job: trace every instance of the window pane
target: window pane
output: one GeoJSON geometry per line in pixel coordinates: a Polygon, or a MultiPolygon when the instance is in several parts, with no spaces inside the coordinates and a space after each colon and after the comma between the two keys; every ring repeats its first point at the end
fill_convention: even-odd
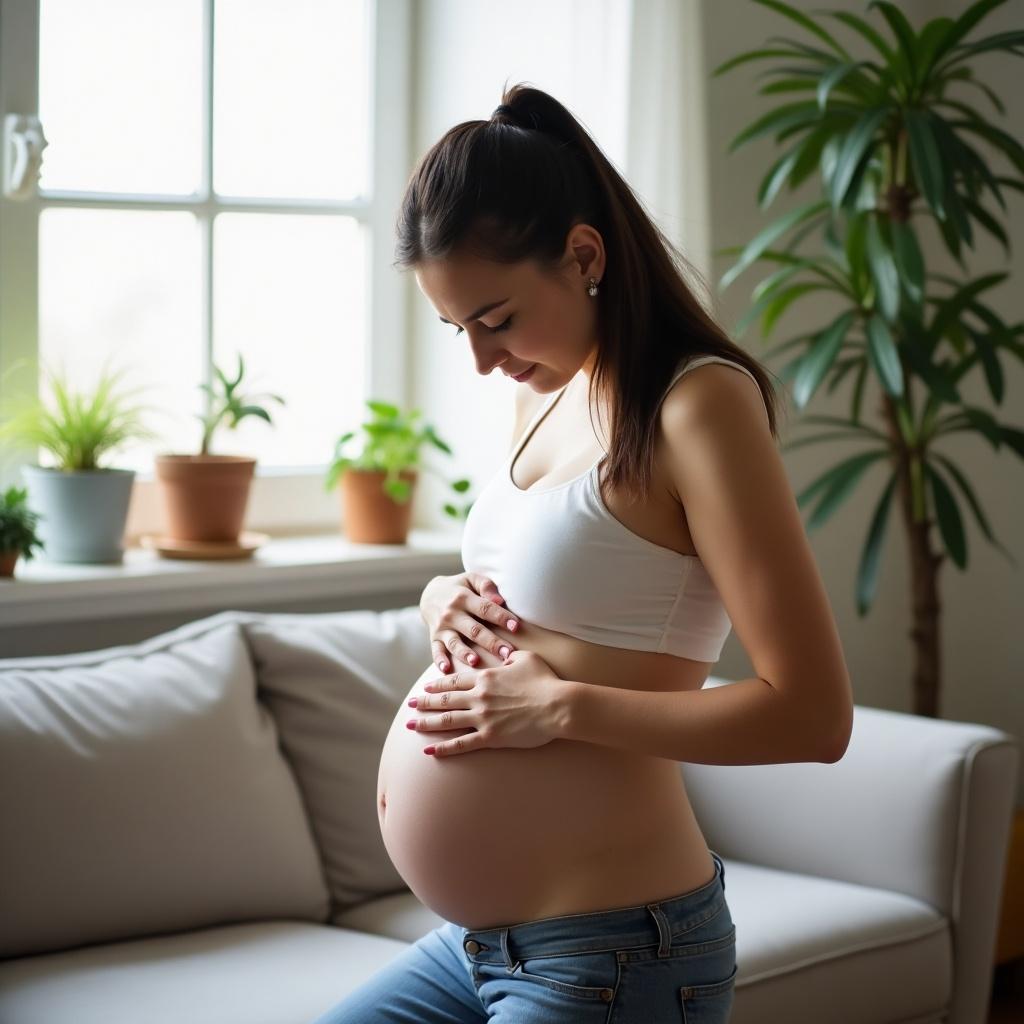
{"type": "MultiPolygon", "coordinates": [[[[72,379],[75,392],[93,388],[104,365],[124,372],[121,389],[146,388],[131,395],[131,403],[155,408],[145,418],[146,426],[162,435],[160,441],[125,446],[102,461],[101,465],[151,472],[154,451],[199,452],[201,427],[194,415],[202,411],[201,372],[200,238],[195,218],[189,213],[48,208],[40,215],[39,264],[40,361],[44,367],[62,370],[72,379]]],[[[49,401],[46,376],[40,381],[41,395],[49,401]]]]}
{"type": "Polygon", "coordinates": [[[199,189],[202,130],[202,0],[40,0],[40,117],[49,145],[45,148],[39,188],[175,194],[189,194],[199,189]]]}
{"type": "Polygon", "coordinates": [[[366,193],[368,149],[367,21],[366,0],[217,0],[215,9],[214,56],[214,191],[229,195],[345,199],[366,193]]]}
{"type": "Polygon", "coordinates": [[[213,436],[213,453],[254,455],[262,466],[301,466],[327,463],[339,434],[362,423],[365,334],[365,269],[367,244],[364,230],[355,219],[341,216],[221,214],[214,221],[214,360],[231,380],[237,370],[237,352],[242,352],[246,371],[240,388],[244,395],[270,391],[281,395],[287,403],[265,402],[274,425],[252,416],[243,419],[236,430],[221,429],[213,436]]]}

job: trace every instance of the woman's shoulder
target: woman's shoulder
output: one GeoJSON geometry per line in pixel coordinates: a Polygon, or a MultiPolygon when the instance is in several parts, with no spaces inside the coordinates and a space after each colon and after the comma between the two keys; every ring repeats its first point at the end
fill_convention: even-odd
{"type": "Polygon", "coordinates": [[[749,370],[737,361],[723,357],[699,356],[687,363],[685,370],[678,374],[664,396],[661,407],[662,416],[678,421],[689,409],[692,413],[703,403],[719,403],[726,407],[743,401],[759,406],[766,422],[770,422],[765,401],[757,380],[749,370]]]}

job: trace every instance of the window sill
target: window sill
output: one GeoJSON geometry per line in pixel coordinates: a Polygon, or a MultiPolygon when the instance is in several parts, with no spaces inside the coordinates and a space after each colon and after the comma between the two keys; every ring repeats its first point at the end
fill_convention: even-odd
{"type": "Polygon", "coordinates": [[[123,617],[217,607],[251,601],[256,587],[261,600],[285,602],[420,589],[430,577],[461,572],[461,531],[411,529],[407,545],[351,544],[339,533],[274,537],[247,559],[196,561],[163,558],[152,550],[127,546],[121,564],[93,565],[46,562],[41,555],[17,563],[15,579],[0,579],[0,622],[5,627],[59,621],[90,620],[110,616],[123,617]]]}

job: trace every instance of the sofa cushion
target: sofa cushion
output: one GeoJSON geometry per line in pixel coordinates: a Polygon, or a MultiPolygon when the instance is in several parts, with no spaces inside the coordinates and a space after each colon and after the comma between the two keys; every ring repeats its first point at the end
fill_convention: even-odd
{"type": "Polygon", "coordinates": [[[136,644],[70,655],[0,660],[0,939],[0,956],[22,955],[217,924],[281,917],[324,921],[330,903],[299,791],[278,746],[274,721],[256,701],[256,684],[244,634],[232,613],[221,613],[136,644]]]}
{"type": "Polygon", "coordinates": [[[405,941],[292,920],[224,926],[0,962],[0,1020],[6,1024],[279,1024],[309,1024],[408,948],[405,941]]]}
{"type": "Polygon", "coordinates": [[[946,1020],[953,983],[954,948],[948,920],[932,906],[904,893],[726,859],[725,893],[736,928],[737,987],[733,1021],[833,1024],[922,1024],[946,1020]]]}
{"type": "Polygon", "coordinates": [[[446,920],[425,905],[407,888],[394,893],[372,899],[338,912],[332,918],[332,924],[338,927],[413,943],[432,930],[445,924],[446,920]]]}
{"type": "Polygon", "coordinates": [[[273,712],[283,745],[303,794],[336,911],[375,896],[406,888],[383,846],[377,809],[377,778],[381,751],[393,718],[406,691],[431,662],[428,631],[417,606],[382,611],[358,610],[319,614],[262,613],[250,615],[245,623],[260,688],[260,698],[273,712]]]}

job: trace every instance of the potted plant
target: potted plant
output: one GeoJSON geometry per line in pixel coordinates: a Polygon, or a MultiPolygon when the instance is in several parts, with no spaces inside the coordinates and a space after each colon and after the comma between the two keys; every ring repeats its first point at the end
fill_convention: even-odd
{"type": "Polygon", "coordinates": [[[45,448],[57,462],[54,466],[28,465],[21,468],[34,506],[39,509],[42,522],[39,535],[50,561],[66,563],[115,563],[123,561],[123,540],[135,470],[98,466],[105,454],[131,440],[148,440],[157,436],[141,424],[142,408],[126,404],[127,393],[114,393],[119,374],[104,369],[92,393],[73,393],[62,373],[45,371],[51,382],[55,405],[52,410],[35,396],[22,401],[22,407],[0,426],[0,436],[33,449],[45,448]]]}
{"type": "MultiPolygon", "coordinates": [[[[418,408],[404,415],[396,405],[370,399],[366,403],[373,416],[360,425],[365,435],[361,452],[354,458],[343,455],[342,450],[356,435],[357,431],[348,431],[338,438],[325,478],[325,489],[330,492],[341,478],[342,527],[347,540],[357,543],[405,544],[411,521],[412,499],[420,465],[420,449],[427,442],[450,456],[453,452],[428,423],[419,428],[415,422],[422,413],[418,408]]],[[[446,515],[459,520],[467,515],[471,504],[458,507],[447,500],[442,507],[446,515]]],[[[451,490],[462,495],[471,485],[465,478],[449,482],[451,490]]]]}
{"type": "Polygon", "coordinates": [[[783,447],[839,440],[860,442],[864,449],[843,457],[796,496],[800,507],[817,498],[806,529],[818,529],[856,488],[869,468],[878,464],[884,473],[863,544],[856,581],[857,612],[865,616],[875,595],[887,523],[894,508],[907,536],[914,650],[912,697],[915,714],[938,716],[941,665],[939,569],[949,559],[962,571],[968,565],[962,499],[986,538],[1015,564],[1012,555],[997,541],[965,474],[939,445],[952,434],[965,433],[1024,458],[1024,430],[967,398],[963,378],[976,368],[995,405],[1005,407],[1003,361],[1024,361],[1024,324],[1007,325],[981,296],[1008,276],[1003,271],[968,279],[961,249],[974,244],[976,227],[985,229],[1011,253],[1007,232],[997,212],[983,203],[990,196],[1005,210],[1004,190],[1024,191],[1024,177],[1002,175],[974,143],[987,144],[1024,176],[1024,146],[981,114],[960,91],[977,88],[1001,114],[1005,106],[969,65],[986,52],[1024,56],[1024,29],[968,39],[979,22],[1004,0],[980,0],[955,18],[935,17],[916,31],[896,5],[872,0],[887,25],[877,27],[847,11],[819,11],[814,19],[777,0],[755,0],[814,36],[812,41],[771,36],[766,47],[735,56],[715,69],[714,76],[750,60],[780,58],[760,92],[798,96],[761,117],[732,140],[730,150],[765,134],[790,141],[762,178],[758,203],[766,208],[787,182],[791,190],[817,170],[823,197],[790,210],[743,246],[720,250],[740,257],[719,282],[723,289],[756,260],[778,266],[754,288],[754,304],[739,329],[759,317],[765,338],[784,309],[807,293],[824,290],[842,304],[829,322],[775,346],[771,351],[797,350],[780,372],[791,381],[796,406],[803,409],[826,382],[830,393],[850,378],[849,416],[806,415],[802,422],[831,428],[783,447]],[[934,220],[940,239],[964,273],[960,279],[929,271],[915,222],[934,220]],[[852,53],[824,27],[826,14],[856,33],[865,55],[852,53]],[[797,245],[817,231],[821,242],[810,254],[793,252],[797,245]],[[880,424],[865,423],[864,398],[868,393],[880,424]],[[773,243],[792,230],[788,245],[773,248],[773,243]]]}
{"type": "Polygon", "coordinates": [[[23,556],[27,561],[33,557],[33,548],[43,548],[43,543],[37,535],[36,527],[41,515],[30,510],[27,503],[28,490],[11,485],[7,488],[0,499],[0,577],[13,578],[18,557],[23,556]]]}
{"type": "Polygon", "coordinates": [[[208,413],[197,416],[204,427],[199,454],[160,453],[155,459],[155,468],[162,495],[167,525],[167,537],[176,541],[237,543],[243,523],[256,462],[254,457],[210,453],[213,434],[222,425],[233,430],[246,416],[255,416],[272,425],[271,415],[257,400],[271,398],[284,406],[285,400],[278,395],[270,393],[244,396],[239,392],[244,374],[244,360],[239,352],[237,375],[230,381],[219,367],[213,366],[217,386],[199,384],[209,397],[208,413]]]}

